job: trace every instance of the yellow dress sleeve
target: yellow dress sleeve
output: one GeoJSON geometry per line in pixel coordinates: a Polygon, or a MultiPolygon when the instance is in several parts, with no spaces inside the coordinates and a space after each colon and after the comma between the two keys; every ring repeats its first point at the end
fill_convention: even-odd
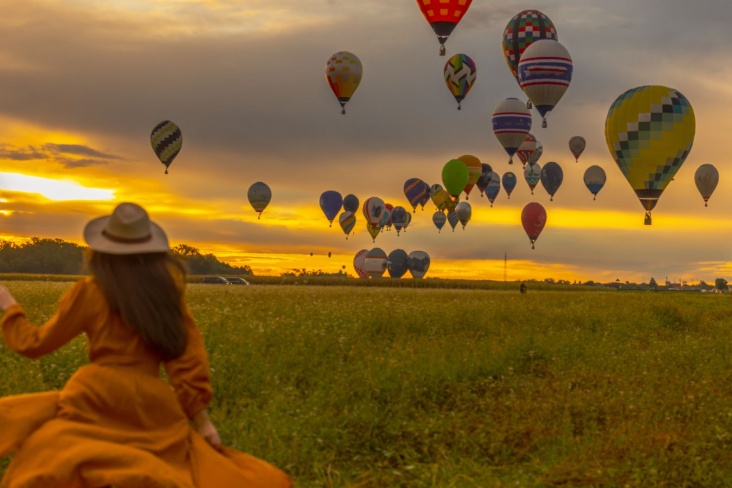
{"type": "Polygon", "coordinates": [[[17,303],[7,309],[0,324],[4,341],[11,350],[30,358],[36,358],[52,352],[59,348],[84,331],[85,325],[89,323],[87,318],[90,311],[83,303],[87,287],[84,280],[78,282],[62,296],[55,314],[45,323],[37,328],[28,319],[22,306],[17,303]]]}
{"type": "Polygon", "coordinates": [[[188,308],[184,305],[184,322],[188,336],[186,349],[181,356],[164,364],[166,372],[174,388],[181,406],[190,419],[209,404],[213,394],[210,382],[210,371],[204,342],[193,317],[188,308]]]}

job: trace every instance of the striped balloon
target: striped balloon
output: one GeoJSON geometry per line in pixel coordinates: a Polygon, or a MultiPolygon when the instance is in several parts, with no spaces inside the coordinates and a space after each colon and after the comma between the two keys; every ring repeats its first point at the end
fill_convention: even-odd
{"type": "Polygon", "coordinates": [[[532,123],[532,118],[530,110],[526,108],[526,104],[516,98],[507,98],[499,103],[494,110],[492,117],[493,132],[509,156],[509,164],[513,163],[512,158],[527,136],[530,132],[532,123]]]}
{"type": "Polygon", "coordinates": [[[162,164],[166,166],[165,174],[168,174],[168,168],[182,148],[182,134],[180,128],[173,122],[166,120],[156,125],[152,131],[150,136],[150,140],[152,148],[162,164]]]}
{"type": "Polygon", "coordinates": [[[354,227],[356,222],[356,217],[354,213],[350,211],[345,211],[340,214],[339,219],[339,223],[342,229],[346,236],[346,239],[348,239],[348,235],[350,234],[354,227]]]}
{"type": "Polygon", "coordinates": [[[543,39],[533,42],[523,53],[518,65],[519,81],[521,88],[542,116],[542,127],[546,127],[546,116],[558,102],[566,91],[572,79],[573,66],[571,56],[565,47],[556,40],[543,39]]]}

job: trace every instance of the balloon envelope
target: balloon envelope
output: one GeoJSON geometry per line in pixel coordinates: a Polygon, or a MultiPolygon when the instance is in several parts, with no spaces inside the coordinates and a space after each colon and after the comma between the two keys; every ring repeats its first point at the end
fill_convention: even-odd
{"type": "Polygon", "coordinates": [[[533,43],[524,51],[519,62],[519,80],[521,88],[539,112],[543,118],[542,127],[546,127],[546,116],[560,100],[566,91],[572,79],[573,66],[571,57],[565,47],[556,40],[542,39],[533,43]]]}
{"type": "Polygon", "coordinates": [[[339,219],[339,223],[342,229],[346,236],[346,238],[350,234],[354,227],[356,222],[356,217],[354,213],[350,211],[345,211],[340,214],[339,219]]]}
{"type": "Polygon", "coordinates": [[[150,140],[152,148],[160,161],[166,168],[165,173],[168,174],[168,168],[182,148],[182,135],[181,131],[177,125],[171,121],[165,120],[156,125],[153,129],[150,136],[150,140]]]}
{"type": "Polygon", "coordinates": [[[468,202],[461,202],[457,204],[455,211],[459,221],[464,229],[471,217],[472,213],[472,208],[468,202]]]}
{"type": "Polygon", "coordinates": [[[606,181],[606,173],[601,167],[596,165],[592,165],[586,169],[583,178],[585,184],[591,193],[596,197],[597,193],[602,189],[606,181]]]}
{"type": "Polygon", "coordinates": [[[378,197],[370,197],[363,203],[363,213],[367,223],[374,225],[378,225],[384,215],[386,208],[384,201],[378,197]]]}
{"type": "Polygon", "coordinates": [[[438,229],[438,233],[441,229],[445,224],[447,220],[447,218],[443,211],[438,210],[433,213],[432,219],[434,224],[438,229]]]}
{"type": "Polygon", "coordinates": [[[512,158],[525,139],[530,132],[532,123],[531,111],[527,109],[525,103],[516,98],[507,98],[499,103],[495,108],[492,115],[492,125],[494,134],[509,156],[509,164],[512,164],[512,158]]]}
{"type": "Polygon", "coordinates": [[[448,88],[458,104],[458,110],[461,110],[461,103],[472,87],[476,79],[477,72],[475,63],[470,57],[465,54],[454,54],[446,63],[443,70],[443,75],[448,88]]]}
{"type": "Polygon", "coordinates": [[[545,225],[547,216],[546,212],[543,206],[536,202],[531,202],[523,208],[521,216],[522,225],[532,245],[532,249],[534,249],[534,244],[541,233],[545,225]]]}
{"type": "Polygon", "coordinates": [[[358,198],[352,194],[348,194],[343,200],[343,209],[355,213],[358,211],[360,203],[358,198]]]}
{"type": "Polygon", "coordinates": [[[703,164],[695,171],[695,183],[697,188],[704,200],[706,207],[709,199],[716,188],[719,180],[719,174],[716,168],[710,164],[703,164]]]}
{"type": "Polygon", "coordinates": [[[575,158],[577,163],[579,157],[583,152],[586,146],[586,141],[584,137],[580,136],[574,136],[569,139],[568,145],[571,152],[575,158]]]}
{"type": "Polygon", "coordinates": [[[425,251],[411,251],[408,256],[408,269],[413,278],[418,279],[422,278],[428,270],[430,265],[430,257],[425,251]]]}
{"type": "Polygon", "coordinates": [[[368,278],[368,274],[365,268],[365,261],[366,255],[369,251],[366,249],[361,249],[355,254],[353,264],[355,270],[359,278],[364,278],[362,279],[368,278]]]}
{"type": "Polygon", "coordinates": [[[321,209],[330,223],[332,224],[332,222],[341,210],[343,201],[341,194],[338,192],[333,190],[329,190],[322,193],[320,197],[319,204],[321,209]]]}
{"type": "Polygon", "coordinates": [[[537,142],[535,136],[529,132],[515,153],[519,158],[524,166],[526,165],[529,160],[532,156],[536,148],[537,142]]]}
{"type": "Polygon", "coordinates": [[[425,194],[429,192],[429,186],[424,183],[424,181],[419,178],[411,178],[405,181],[403,189],[405,195],[407,199],[412,206],[414,211],[416,211],[416,206],[420,204],[425,194]]]}
{"type": "Polygon", "coordinates": [[[501,187],[501,178],[499,174],[493,171],[491,173],[491,178],[487,187],[486,188],[485,193],[492,205],[495,199],[498,195],[500,191],[501,187]]]}
{"type": "Polygon", "coordinates": [[[376,247],[368,251],[364,260],[364,268],[369,276],[372,278],[381,278],[387,267],[387,254],[380,248],[376,247]]]}
{"type": "Polygon", "coordinates": [[[504,29],[502,41],[502,49],[505,60],[512,74],[518,83],[518,67],[519,61],[526,48],[531,45],[534,41],[541,39],[558,39],[557,33],[554,25],[550,19],[544,14],[537,10],[525,10],[515,15],[508,23],[504,29]]]}
{"type": "Polygon", "coordinates": [[[541,175],[540,177],[542,185],[550,196],[550,200],[553,200],[554,195],[561,185],[563,180],[563,171],[557,162],[547,162],[541,170],[541,175]]]}
{"type": "Polygon", "coordinates": [[[272,195],[271,190],[268,185],[262,182],[253,183],[248,190],[247,195],[249,201],[254,210],[260,214],[260,216],[271,200],[272,195]]]}
{"type": "Polygon", "coordinates": [[[458,159],[452,159],[445,164],[442,171],[442,180],[446,191],[452,196],[459,196],[462,192],[467,184],[470,176],[468,168],[462,160],[458,159]]]}
{"type": "Polygon", "coordinates": [[[526,165],[524,168],[524,176],[533,196],[533,191],[541,179],[541,166],[537,163],[533,165],[526,165]]]}
{"type": "Polygon", "coordinates": [[[345,114],[345,104],[350,100],[361,81],[363,70],[361,61],[355,54],[345,51],[340,51],[333,54],[326,63],[325,72],[326,79],[331,89],[338,100],[342,108],[342,114],[345,114]]]}
{"type": "Polygon", "coordinates": [[[440,44],[440,55],[445,55],[445,43],[471,4],[472,0],[417,0],[417,3],[425,18],[433,29],[440,44]]]}
{"type": "Polygon", "coordinates": [[[491,179],[492,168],[489,164],[485,163],[481,163],[481,174],[476,183],[481,195],[482,196],[491,179]]]}
{"type": "Polygon", "coordinates": [[[407,218],[411,216],[404,207],[400,206],[396,206],[392,211],[391,216],[391,221],[395,228],[398,236],[401,230],[406,226],[407,222],[407,218]]]}
{"type": "Polygon", "coordinates": [[[675,89],[659,85],[646,85],[627,90],[612,103],[607,115],[605,125],[605,135],[608,148],[620,169],[646,211],[645,224],[651,225],[651,213],[662,193],[686,159],[693,144],[695,132],[695,114],[689,101],[675,89]]]}
{"type": "Polygon", "coordinates": [[[516,185],[517,181],[516,175],[512,172],[505,172],[502,177],[502,185],[506,192],[509,199],[512,192],[516,185]]]}
{"type": "Polygon", "coordinates": [[[387,270],[391,278],[400,278],[408,271],[408,254],[403,249],[395,249],[387,256],[387,270]]]}
{"type": "Polygon", "coordinates": [[[468,181],[463,191],[466,193],[466,199],[476,184],[482,173],[483,168],[481,163],[479,159],[475,156],[466,154],[457,158],[459,159],[464,162],[464,163],[468,169],[469,176],[468,181]]]}

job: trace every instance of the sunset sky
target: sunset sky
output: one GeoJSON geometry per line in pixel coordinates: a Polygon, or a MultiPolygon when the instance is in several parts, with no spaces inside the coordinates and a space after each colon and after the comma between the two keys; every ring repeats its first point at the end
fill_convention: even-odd
{"type": "Polygon", "coordinates": [[[561,0],[536,2],[475,0],[446,44],[447,56],[440,58],[437,37],[412,0],[5,0],[0,25],[0,239],[57,238],[79,243],[85,221],[109,213],[119,201],[138,202],[166,229],[172,245],[185,243],[235,265],[249,265],[257,275],[277,275],[292,268],[353,273],[353,256],[359,249],[426,251],[432,259],[427,277],[504,280],[504,256],[509,280],[550,278],[587,281],[712,281],[720,276],[732,281],[732,229],[728,133],[732,97],[729,19],[732,7],[728,0],[561,0]],[[556,160],[564,170],[564,182],[552,200],[540,184],[531,195],[517,158],[513,166],[492,131],[491,117],[494,106],[507,97],[526,99],[502,58],[501,37],[508,20],[524,9],[539,9],[551,19],[574,62],[572,84],[549,116],[547,129],[535,110],[532,131],[545,147],[540,164],[556,160]],[[608,151],[603,127],[610,104],[627,89],[652,83],[676,88],[689,100],[696,114],[696,135],[691,153],[653,211],[653,226],[643,226],[643,208],[608,151]],[[371,195],[412,210],[402,190],[405,180],[415,177],[438,184],[446,161],[471,153],[500,173],[515,171],[519,181],[509,200],[503,190],[493,206],[474,189],[468,198],[473,214],[466,227],[436,229],[432,222],[433,203],[417,210],[405,232],[383,231],[373,243],[359,209],[355,233],[347,238],[336,220],[330,228],[318,200],[326,189],[356,195],[362,204],[371,195]],[[323,75],[327,59],[337,51],[352,51],[363,62],[364,78],[343,114],[323,75]],[[477,64],[477,80],[459,110],[443,79],[443,64],[455,53],[467,53],[477,64]],[[183,132],[183,147],[167,174],[149,145],[150,130],[161,120],[173,120],[183,132]],[[549,216],[533,251],[519,220],[523,206],[533,201],[543,204],[549,216]],[[694,184],[694,172],[704,162],[716,165],[721,181],[706,207],[694,184]],[[259,220],[247,200],[247,188],[256,181],[267,182],[274,196],[259,220]],[[582,180],[585,169],[594,163],[604,168],[608,180],[595,202],[582,180]],[[577,164],[567,146],[573,135],[583,135],[588,146],[577,164]]]}

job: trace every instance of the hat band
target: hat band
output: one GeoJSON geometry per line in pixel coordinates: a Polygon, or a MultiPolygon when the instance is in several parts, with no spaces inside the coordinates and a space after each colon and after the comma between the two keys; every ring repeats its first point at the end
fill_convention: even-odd
{"type": "Polygon", "coordinates": [[[152,238],[152,234],[147,235],[139,238],[125,238],[113,235],[107,232],[106,229],[102,231],[102,235],[113,242],[131,244],[142,243],[150,241],[152,238]]]}

